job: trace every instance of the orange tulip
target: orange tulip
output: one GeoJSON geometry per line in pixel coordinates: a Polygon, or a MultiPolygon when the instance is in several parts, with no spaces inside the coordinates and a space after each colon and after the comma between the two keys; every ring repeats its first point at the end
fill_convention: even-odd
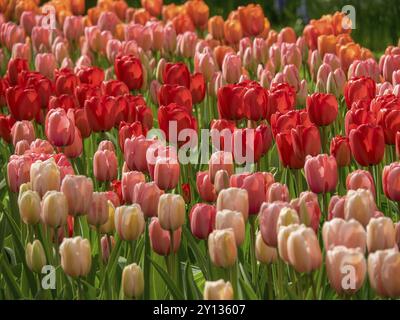
{"type": "Polygon", "coordinates": [[[190,0],[185,3],[185,6],[187,14],[189,15],[193,22],[196,27],[203,30],[207,27],[207,23],[209,15],[209,8],[207,4],[202,1],[190,0]]]}
{"type": "Polygon", "coordinates": [[[224,32],[225,38],[228,43],[235,44],[239,42],[242,38],[243,37],[243,33],[242,26],[239,20],[233,19],[229,19],[225,21],[224,26],[224,32]]]}
{"type": "Polygon", "coordinates": [[[336,51],[336,44],[337,40],[335,36],[333,35],[322,35],[318,37],[318,50],[320,54],[321,58],[323,58],[326,53],[333,53],[333,55],[336,51]]]}
{"type": "Polygon", "coordinates": [[[226,54],[235,52],[232,47],[228,46],[218,46],[214,48],[214,55],[217,63],[219,67],[219,69],[222,69],[222,64],[226,54]]]}
{"type": "Polygon", "coordinates": [[[359,44],[353,43],[348,43],[340,48],[339,53],[339,58],[341,65],[342,69],[347,73],[349,67],[353,61],[362,59],[361,58],[361,48],[359,44]]]}
{"type": "Polygon", "coordinates": [[[161,0],[141,0],[141,4],[143,8],[147,10],[151,15],[156,17],[160,15],[162,7],[163,1],[161,0]]]}
{"type": "Polygon", "coordinates": [[[151,17],[149,12],[142,8],[134,11],[133,16],[133,21],[136,23],[143,25],[145,25],[148,20],[150,20],[151,17]]]}
{"type": "Polygon", "coordinates": [[[224,37],[224,21],[222,17],[220,16],[212,16],[208,21],[208,33],[212,35],[212,38],[218,40],[222,40],[224,37]]]}
{"type": "Polygon", "coordinates": [[[285,42],[288,43],[295,43],[297,38],[296,34],[293,28],[289,27],[284,27],[279,33],[278,38],[278,42],[281,43],[285,42]]]}
{"type": "Polygon", "coordinates": [[[250,4],[245,7],[239,7],[238,10],[239,17],[245,36],[256,36],[263,32],[264,28],[264,13],[262,8],[260,5],[250,4]]]}

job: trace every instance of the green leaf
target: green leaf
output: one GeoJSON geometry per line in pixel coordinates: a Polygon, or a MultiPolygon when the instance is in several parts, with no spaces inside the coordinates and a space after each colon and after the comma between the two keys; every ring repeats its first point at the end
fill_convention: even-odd
{"type": "Polygon", "coordinates": [[[2,254],[0,257],[0,265],[2,272],[3,277],[9,288],[11,292],[16,299],[20,299],[24,298],[22,293],[15,279],[14,275],[10,269],[6,260],[2,254]]]}
{"type": "Polygon", "coordinates": [[[246,296],[247,299],[254,300],[259,300],[259,297],[258,299],[257,295],[249,284],[242,278],[239,279],[241,287],[246,296]]]}
{"type": "Polygon", "coordinates": [[[180,290],[173,282],[166,271],[162,268],[159,264],[149,257],[148,258],[153,265],[154,267],[162,278],[165,283],[174,299],[179,300],[184,300],[184,296],[180,290]]]}

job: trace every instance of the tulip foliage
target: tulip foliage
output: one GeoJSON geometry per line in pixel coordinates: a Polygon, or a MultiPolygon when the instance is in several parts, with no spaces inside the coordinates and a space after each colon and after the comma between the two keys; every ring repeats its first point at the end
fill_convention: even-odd
{"type": "Polygon", "coordinates": [[[261,5],[251,4],[239,7],[226,17],[212,16],[205,2],[190,0],[181,5],[164,5],[162,0],[141,0],[141,8],[130,8],[126,1],[98,1],[98,6],[85,9],[85,0],[50,1],[39,8],[38,1],[17,0],[0,6],[0,190],[0,299],[379,299],[400,297],[400,159],[400,46],[389,46],[380,58],[353,40],[346,16],[338,12],[311,20],[298,35],[291,26],[274,31],[261,5]],[[55,8],[53,20],[42,12],[47,5],[55,8]]]}

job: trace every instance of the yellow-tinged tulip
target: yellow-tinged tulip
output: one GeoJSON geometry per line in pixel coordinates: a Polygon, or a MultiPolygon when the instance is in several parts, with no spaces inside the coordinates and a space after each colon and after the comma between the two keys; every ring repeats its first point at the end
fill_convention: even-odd
{"type": "Polygon", "coordinates": [[[26,224],[32,225],[38,223],[40,220],[41,204],[41,200],[39,195],[37,192],[30,190],[21,193],[18,202],[19,210],[22,221],[26,224]]]}
{"type": "Polygon", "coordinates": [[[115,208],[111,201],[108,201],[108,219],[106,223],[100,226],[100,232],[106,234],[107,234],[111,233],[115,231],[115,208]]]}
{"type": "Polygon", "coordinates": [[[217,202],[217,211],[221,211],[225,209],[229,209],[229,210],[241,212],[243,216],[245,221],[247,221],[249,212],[249,203],[247,190],[244,189],[231,187],[231,188],[221,190],[218,195],[217,202]]]}
{"type": "Polygon", "coordinates": [[[258,232],[256,240],[256,259],[261,263],[268,264],[272,263],[276,261],[278,256],[277,253],[277,249],[273,247],[268,246],[263,240],[261,233],[262,232],[258,232]]]}
{"type": "Polygon", "coordinates": [[[294,209],[287,207],[285,207],[280,210],[279,216],[277,222],[277,231],[279,232],[280,227],[284,226],[288,226],[292,224],[299,224],[300,222],[299,217],[297,213],[294,209]]]}
{"type": "Polygon", "coordinates": [[[346,220],[354,219],[358,221],[365,227],[367,226],[370,220],[374,213],[376,207],[374,198],[372,194],[369,190],[363,189],[359,189],[357,190],[349,190],[347,193],[344,206],[344,216],[346,220]]]}
{"type": "Polygon", "coordinates": [[[241,212],[225,209],[217,212],[216,216],[215,225],[215,229],[219,230],[231,228],[233,229],[235,236],[236,244],[237,246],[241,245],[244,241],[245,237],[245,221],[241,212]]]}
{"type": "Polygon", "coordinates": [[[42,269],[46,264],[46,258],[45,254],[44,249],[40,241],[36,239],[31,243],[27,243],[25,251],[26,258],[26,262],[30,270],[37,273],[40,273],[42,269]]]}
{"type": "Polygon", "coordinates": [[[162,228],[166,230],[174,231],[180,228],[184,224],[185,220],[185,202],[182,196],[173,194],[164,194],[160,196],[158,206],[158,217],[162,228]]]}
{"type": "Polygon", "coordinates": [[[129,298],[139,298],[142,294],[144,290],[144,277],[142,269],[135,263],[127,266],[123,269],[122,278],[122,288],[125,296],[129,298]]]}
{"type": "Polygon", "coordinates": [[[88,239],[84,239],[79,236],[72,238],[64,238],[59,250],[61,258],[61,264],[62,268],[66,274],[72,277],[86,276],[90,272],[92,259],[91,254],[91,250],[90,243],[88,239]]]}
{"type": "Polygon", "coordinates": [[[60,188],[60,171],[54,159],[50,157],[48,160],[42,161],[39,160],[32,164],[30,170],[30,181],[32,185],[32,189],[38,192],[41,197],[43,197],[47,191],[56,190],[57,192],[60,188]]]}
{"type": "Polygon", "coordinates": [[[68,213],[68,204],[66,196],[62,192],[54,191],[49,191],[43,196],[42,207],[42,221],[47,225],[53,228],[56,228],[64,226],[66,222],[68,213]]]}
{"type": "Polygon", "coordinates": [[[233,289],[231,284],[230,281],[226,282],[222,279],[215,281],[207,281],[205,282],[204,293],[204,300],[232,300],[234,295],[233,289]]]}
{"type": "Polygon", "coordinates": [[[124,240],[130,241],[137,240],[144,230],[145,221],[143,212],[138,204],[134,204],[129,206],[121,206],[116,209],[115,214],[115,227],[120,238],[124,240]]]}
{"type": "Polygon", "coordinates": [[[215,230],[209,235],[208,242],[208,247],[211,260],[215,266],[226,268],[233,266],[236,261],[237,257],[237,249],[234,231],[230,228],[231,229],[215,230]]]}

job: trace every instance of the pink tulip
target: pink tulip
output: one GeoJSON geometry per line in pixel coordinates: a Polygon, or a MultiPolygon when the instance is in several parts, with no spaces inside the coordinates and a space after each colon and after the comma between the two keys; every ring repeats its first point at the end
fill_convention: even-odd
{"type": "Polygon", "coordinates": [[[214,230],[215,226],[215,222],[216,210],[215,206],[202,203],[196,203],[192,208],[189,215],[190,223],[190,227],[193,234],[196,238],[201,239],[207,239],[209,234],[214,230]]]}
{"type": "Polygon", "coordinates": [[[229,176],[233,174],[234,169],[233,158],[232,153],[228,152],[221,151],[217,151],[211,155],[208,165],[209,165],[209,174],[211,182],[213,183],[216,172],[220,170],[225,170],[228,174],[229,176]]]}
{"type": "Polygon", "coordinates": [[[317,234],[318,230],[321,216],[321,211],[319,206],[318,197],[315,193],[309,191],[305,191],[300,194],[299,198],[293,199],[290,203],[293,208],[297,211],[300,219],[300,222],[304,224],[308,227],[311,227],[317,234]]]}
{"type": "Polygon", "coordinates": [[[208,202],[215,202],[217,198],[216,192],[215,191],[214,186],[211,182],[211,180],[208,171],[204,171],[202,172],[198,171],[196,177],[196,184],[197,190],[202,200],[208,202]]]}
{"type": "Polygon", "coordinates": [[[73,216],[84,215],[88,213],[92,202],[93,186],[92,180],[86,176],[80,175],[66,175],[63,180],[60,189],[66,197],[68,202],[68,213],[73,216]]]}
{"type": "Polygon", "coordinates": [[[155,182],[150,182],[146,183],[144,182],[140,182],[135,184],[132,197],[132,202],[139,204],[143,212],[145,217],[152,217],[157,216],[159,198],[164,192],[159,188],[155,182]]]}
{"type": "Polygon", "coordinates": [[[63,28],[63,32],[66,38],[70,41],[78,41],[80,37],[84,34],[84,27],[83,18],[80,16],[67,16],[64,21],[63,28]]]}
{"type": "Polygon", "coordinates": [[[304,169],[307,182],[311,190],[316,193],[325,193],[335,191],[338,180],[338,177],[336,159],[332,156],[322,154],[314,157],[308,156],[305,164],[304,169]]]}
{"type": "Polygon", "coordinates": [[[52,145],[48,140],[36,139],[35,140],[31,142],[30,147],[31,152],[41,154],[53,154],[55,151],[52,145]]]}
{"type": "Polygon", "coordinates": [[[98,181],[104,182],[109,181],[116,179],[117,175],[118,165],[117,158],[114,152],[107,150],[103,151],[99,150],[95,152],[93,159],[93,167],[94,175],[98,181]]]}
{"type": "Polygon", "coordinates": [[[184,33],[183,33],[182,37],[178,43],[179,54],[185,58],[189,58],[194,57],[195,53],[195,50],[197,42],[198,41],[197,34],[193,32],[188,31],[184,33]]]}
{"type": "Polygon", "coordinates": [[[147,172],[148,170],[146,155],[147,150],[154,142],[154,140],[147,139],[143,136],[134,137],[130,139],[129,138],[125,140],[124,149],[124,158],[130,170],[137,170],[143,172],[147,172]]]}
{"type": "Polygon", "coordinates": [[[391,218],[382,216],[383,217],[375,217],[370,220],[367,226],[367,247],[369,253],[374,252],[380,250],[390,249],[396,246],[396,233],[395,226],[391,218]]]}
{"type": "Polygon", "coordinates": [[[20,17],[20,25],[24,30],[27,35],[31,35],[32,30],[35,25],[36,27],[36,13],[32,11],[23,11],[20,17]]]}
{"type": "MultiPolygon", "coordinates": [[[[158,254],[165,256],[169,255],[171,252],[170,243],[171,245],[171,236],[169,230],[163,230],[157,217],[153,217],[150,223],[149,228],[149,235],[152,249],[158,254]]],[[[179,250],[181,239],[181,235],[182,229],[180,228],[173,232],[173,241],[174,241],[173,245],[174,253],[175,253],[179,250]]]]}
{"type": "Polygon", "coordinates": [[[344,211],[345,197],[341,197],[337,195],[334,195],[330,200],[330,202],[328,208],[328,220],[332,220],[334,218],[339,218],[344,219],[344,211]]]}
{"type": "Polygon", "coordinates": [[[71,145],[73,143],[75,136],[75,130],[74,117],[70,115],[72,114],[72,110],[67,112],[61,108],[55,109],[50,109],[46,115],[45,128],[46,135],[49,141],[54,145],[59,147],[71,145]]]}
{"type": "Polygon", "coordinates": [[[157,185],[160,189],[165,191],[174,189],[178,185],[179,179],[180,170],[180,166],[177,160],[173,158],[157,158],[154,171],[154,180],[157,185]]]}
{"type": "Polygon", "coordinates": [[[13,45],[12,49],[12,53],[11,57],[14,59],[18,58],[28,60],[26,61],[30,61],[31,57],[31,50],[29,44],[23,43],[17,43],[13,45]]]}
{"type": "Polygon", "coordinates": [[[97,26],[99,27],[101,31],[109,31],[113,34],[115,34],[116,27],[120,22],[119,18],[118,17],[114,12],[110,11],[103,11],[100,15],[97,22],[97,26]]]}
{"type": "Polygon", "coordinates": [[[366,189],[370,191],[374,196],[375,194],[375,184],[372,176],[370,172],[363,170],[358,169],[348,174],[346,178],[346,189],[349,190],[366,189]]]}
{"type": "Polygon", "coordinates": [[[299,70],[300,67],[302,62],[302,58],[301,53],[299,49],[296,45],[295,43],[282,43],[281,46],[281,61],[282,65],[287,65],[291,64],[295,65],[299,70]]]}
{"type": "Polygon", "coordinates": [[[270,185],[267,191],[266,196],[266,201],[270,203],[277,201],[281,201],[285,202],[289,201],[289,197],[290,198],[288,189],[286,185],[276,182],[270,185]]]}
{"type": "Polygon", "coordinates": [[[15,146],[14,154],[17,155],[22,155],[27,151],[30,149],[30,144],[25,140],[19,140],[15,146]]]}
{"type": "Polygon", "coordinates": [[[32,30],[31,37],[32,43],[34,50],[34,52],[45,52],[50,50],[50,38],[51,36],[50,31],[48,28],[40,26],[34,26],[32,30]]]}
{"type": "Polygon", "coordinates": [[[247,221],[249,213],[249,199],[247,190],[239,188],[231,187],[230,188],[224,189],[218,194],[216,208],[217,206],[217,211],[221,211],[227,209],[232,211],[236,211],[240,212],[243,216],[244,220],[247,221]]]}
{"type": "Polygon", "coordinates": [[[145,182],[145,177],[143,173],[138,171],[131,171],[122,174],[121,184],[122,190],[122,196],[123,198],[126,203],[133,203],[133,195],[134,189],[136,184],[143,182],[145,182]]]}
{"type": "Polygon", "coordinates": [[[9,160],[7,166],[7,181],[11,191],[14,192],[18,192],[21,184],[26,183],[30,181],[30,169],[32,162],[32,158],[28,155],[16,156],[18,155],[12,155],[9,160]]]}
{"type": "Polygon", "coordinates": [[[290,204],[286,202],[280,201],[276,201],[271,203],[265,203],[261,206],[259,215],[259,219],[260,229],[263,240],[268,246],[273,247],[277,247],[277,237],[278,233],[277,224],[279,216],[281,209],[286,208],[291,208],[290,204]]]}
{"type": "Polygon", "coordinates": [[[398,183],[399,179],[400,169],[400,162],[396,162],[384,167],[382,175],[382,183],[384,192],[387,197],[392,200],[398,202],[400,202],[400,187],[398,183]]]}
{"type": "Polygon", "coordinates": [[[11,131],[11,136],[13,145],[16,146],[17,143],[22,140],[26,140],[29,144],[30,143],[35,139],[35,131],[33,125],[30,121],[24,120],[22,121],[18,121],[12,126],[11,131]]]}
{"type": "Polygon", "coordinates": [[[357,221],[353,219],[346,221],[342,219],[338,218],[333,218],[333,219],[324,223],[322,230],[322,234],[325,250],[330,250],[337,246],[344,246],[348,248],[358,248],[364,253],[366,249],[366,245],[367,237],[364,227],[357,221]]]}
{"type": "Polygon", "coordinates": [[[36,55],[35,60],[35,66],[36,70],[45,76],[50,79],[54,79],[54,70],[56,69],[57,65],[55,56],[51,53],[40,53],[36,55]]]}
{"type": "Polygon", "coordinates": [[[108,206],[108,200],[105,192],[93,192],[92,195],[92,200],[90,204],[89,210],[87,214],[87,222],[91,225],[98,227],[106,223],[109,217],[108,206]]]}
{"type": "Polygon", "coordinates": [[[229,54],[226,54],[223,60],[222,67],[222,75],[224,80],[229,84],[231,84],[239,82],[239,79],[242,73],[242,65],[240,57],[238,55],[231,53],[227,53],[229,54]]]}
{"type": "Polygon", "coordinates": [[[107,150],[111,152],[116,152],[115,147],[112,141],[108,140],[102,140],[99,144],[97,150],[103,151],[107,150]]]}
{"type": "Polygon", "coordinates": [[[71,144],[62,148],[63,152],[67,157],[72,158],[76,158],[80,156],[82,154],[83,150],[83,143],[80,131],[75,127],[74,134],[74,138],[72,144],[71,144]]]}
{"type": "Polygon", "coordinates": [[[340,68],[340,61],[338,57],[334,54],[330,53],[325,53],[322,63],[327,64],[331,67],[332,71],[334,71],[339,68],[340,68]]]}

